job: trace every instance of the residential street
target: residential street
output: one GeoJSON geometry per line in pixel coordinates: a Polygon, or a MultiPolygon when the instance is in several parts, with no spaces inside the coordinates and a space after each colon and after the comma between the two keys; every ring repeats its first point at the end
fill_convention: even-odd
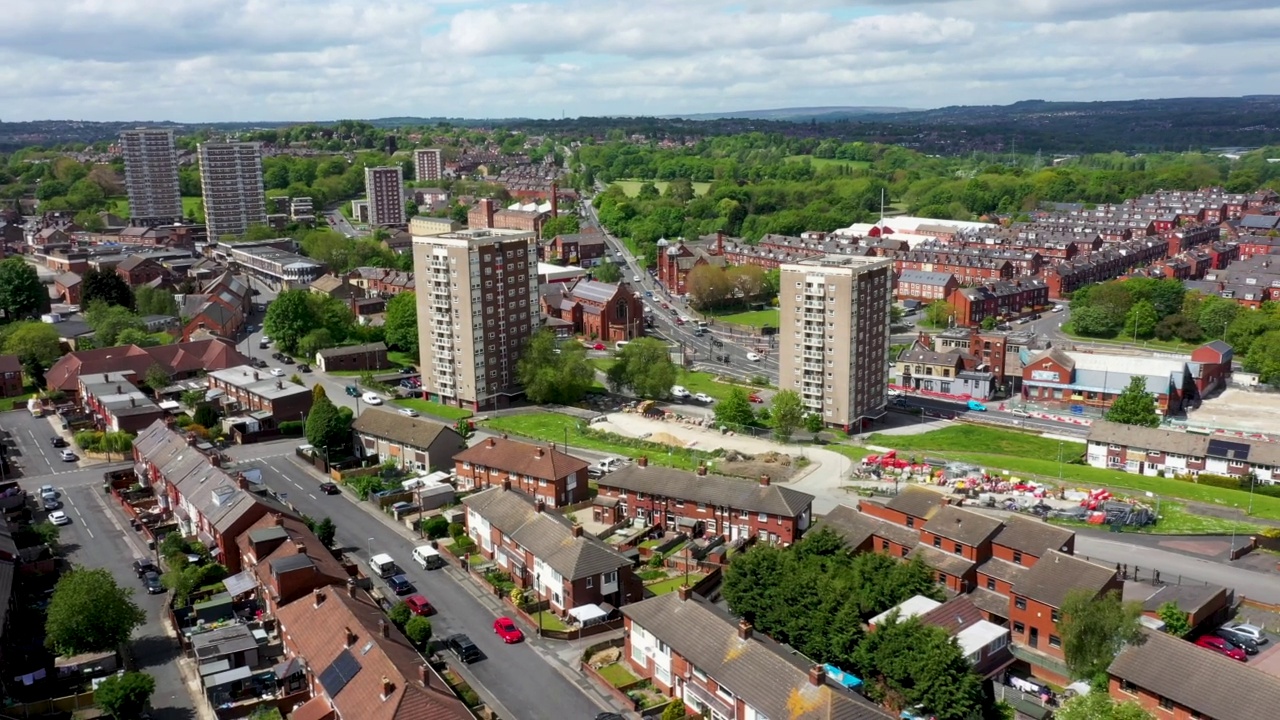
{"type": "MultiPolygon", "coordinates": [[[[262,468],[264,482],[302,512],[315,518],[330,517],[336,525],[338,542],[353,555],[366,562],[371,553],[388,553],[394,558],[417,589],[440,610],[431,617],[434,637],[438,639],[457,632],[466,632],[485,654],[485,660],[459,669],[463,677],[476,684],[481,696],[499,702],[498,714],[505,718],[560,720],[566,718],[590,718],[609,707],[602,694],[557,655],[564,645],[531,638],[520,644],[504,645],[491,630],[498,602],[452,566],[427,573],[410,560],[411,549],[418,544],[406,529],[396,526],[389,516],[379,517],[347,495],[327,496],[315,489],[321,479],[292,460],[296,440],[232,449],[231,454],[245,459],[243,465],[262,468]]],[[[536,635],[536,628],[523,627],[528,636],[536,635]]]]}
{"type": "MultiPolygon", "coordinates": [[[[1076,554],[1110,564],[1124,564],[1130,568],[1139,567],[1145,576],[1152,570],[1159,570],[1164,582],[1174,582],[1177,576],[1216,584],[1235,589],[1237,594],[1266,603],[1280,603],[1280,574],[1268,574],[1234,566],[1226,563],[1200,558],[1188,553],[1154,548],[1141,543],[1107,539],[1088,532],[1077,532],[1076,554]]],[[[1187,540],[1202,541],[1223,540],[1220,538],[1205,538],[1195,537],[1187,540]]]]}

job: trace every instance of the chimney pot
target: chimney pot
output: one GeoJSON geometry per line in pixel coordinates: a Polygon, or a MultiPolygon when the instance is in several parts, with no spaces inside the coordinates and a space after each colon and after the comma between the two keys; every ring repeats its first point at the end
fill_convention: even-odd
{"type": "Polygon", "coordinates": [[[357,599],[357,586],[354,579],[349,579],[346,584],[348,594],[351,599],[357,599]]]}
{"type": "Polygon", "coordinates": [[[738,625],[738,637],[743,640],[748,640],[752,637],[753,625],[745,620],[741,620],[738,625]]]}
{"type": "Polygon", "coordinates": [[[545,501],[540,498],[535,501],[535,508],[538,513],[544,512],[546,507],[545,501]]]}
{"type": "Polygon", "coordinates": [[[677,590],[678,596],[681,601],[685,601],[689,600],[691,593],[691,588],[686,585],[680,585],[677,590]]]}
{"type": "Polygon", "coordinates": [[[488,437],[488,446],[491,447],[495,447],[496,445],[496,440],[494,437],[490,437],[489,439],[488,437]]]}
{"type": "Polygon", "coordinates": [[[759,484],[764,487],[769,487],[771,481],[769,475],[765,474],[761,474],[759,481],[759,484]]]}
{"type": "Polygon", "coordinates": [[[429,686],[431,674],[430,668],[426,664],[418,665],[418,674],[420,682],[425,686],[429,686]]]}
{"type": "Polygon", "coordinates": [[[574,524],[571,529],[572,536],[576,538],[582,537],[583,533],[583,527],[579,524],[574,524]]]}
{"type": "Polygon", "coordinates": [[[538,447],[536,451],[536,455],[539,459],[540,458],[544,456],[544,452],[543,448],[539,447],[538,447]]]}
{"type": "Polygon", "coordinates": [[[511,483],[509,478],[502,480],[501,486],[504,491],[507,491],[511,489],[511,483]]]}
{"type": "Polygon", "coordinates": [[[354,645],[356,641],[356,636],[349,627],[345,628],[346,647],[350,647],[354,645]]]}
{"type": "Polygon", "coordinates": [[[314,607],[319,607],[323,603],[324,599],[324,594],[322,590],[317,587],[313,592],[314,603],[314,607]]]}
{"type": "Polygon", "coordinates": [[[390,627],[388,622],[384,619],[379,619],[379,626],[380,634],[385,638],[390,638],[390,627]]]}
{"type": "Polygon", "coordinates": [[[637,465],[640,467],[647,467],[648,463],[648,459],[647,456],[641,456],[637,461],[637,465]]]}
{"type": "Polygon", "coordinates": [[[697,469],[697,476],[705,476],[707,473],[707,468],[705,464],[700,464],[697,469]]]}
{"type": "Polygon", "coordinates": [[[823,667],[819,665],[814,665],[809,671],[808,675],[810,683],[815,686],[821,686],[825,684],[825,671],[823,667]]]}
{"type": "Polygon", "coordinates": [[[392,682],[387,676],[382,676],[381,680],[382,686],[382,696],[385,698],[391,695],[394,689],[392,682]]]}
{"type": "Polygon", "coordinates": [[[502,433],[501,437],[505,440],[509,438],[507,433],[502,433]]]}

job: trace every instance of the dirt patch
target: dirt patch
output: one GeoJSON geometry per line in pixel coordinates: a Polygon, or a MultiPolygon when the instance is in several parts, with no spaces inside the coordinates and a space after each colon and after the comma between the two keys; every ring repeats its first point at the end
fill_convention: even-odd
{"type": "Polygon", "coordinates": [[[740,459],[732,460],[725,459],[716,465],[716,472],[724,474],[755,479],[767,475],[771,482],[784,482],[792,476],[796,468],[790,456],[770,453],[754,457],[737,454],[740,459]]]}
{"type": "Polygon", "coordinates": [[[608,648],[594,654],[588,659],[587,664],[592,667],[597,669],[617,662],[621,659],[622,652],[621,648],[608,648]]]}
{"type": "Polygon", "coordinates": [[[658,432],[646,438],[645,440],[675,447],[685,447],[686,443],[676,437],[664,432],[658,432]]]}
{"type": "Polygon", "coordinates": [[[1275,428],[1280,427],[1280,406],[1276,402],[1277,394],[1265,392],[1252,392],[1236,388],[1228,388],[1220,394],[1204,401],[1199,408],[1188,413],[1188,426],[1204,426],[1255,433],[1275,433],[1275,428]]]}

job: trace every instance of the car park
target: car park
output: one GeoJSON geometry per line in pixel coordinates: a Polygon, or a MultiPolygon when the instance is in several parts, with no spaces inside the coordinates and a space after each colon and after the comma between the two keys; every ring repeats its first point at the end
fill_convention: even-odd
{"type": "Polygon", "coordinates": [[[694,400],[701,403],[710,404],[716,401],[712,397],[704,393],[696,393],[693,397],[694,400]]]}
{"type": "Polygon", "coordinates": [[[1203,636],[1196,640],[1194,644],[1199,647],[1205,648],[1239,661],[1243,662],[1247,662],[1247,656],[1245,652],[1222,638],[1215,636],[1203,636]]]}
{"type": "Polygon", "coordinates": [[[78,460],[78,457],[72,451],[68,450],[62,450],[60,455],[61,460],[68,462],[72,462],[78,460]]]}
{"type": "Polygon", "coordinates": [[[510,618],[504,616],[496,619],[493,626],[496,634],[502,639],[504,643],[511,644],[520,642],[524,637],[522,632],[514,623],[510,618]]]}
{"type": "Polygon", "coordinates": [[[1227,629],[1223,628],[1214,632],[1213,635],[1221,638],[1238,648],[1245,651],[1247,655],[1256,655],[1259,651],[1259,646],[1253,639],[1246,636],[1235,633],[1227,629]]]}
{"type": "Polygon", "coordinates": [[[467,635],[459,633],[449,636],[445,641],[445,645],[457,658],[468,665],[484,658],[479,649],[467,635]]]}
{"type": "Polygon", "coordinates": [[[413,592],[414,588],[408,579],[403,575],[396,575],[387,579],[388,585],[397,596],[404,595],[413,592]]]}
{"type": "Polygon", "coordinates": [[[166,591],[157,572],[151,571],[143,575],[142,580],[144,586],[148,594],[159,594],[166,591]]]}
{"type": "Polygon", "coordinates": [[[411,612],[416,615],[426,616],[435,612],[433,607],[426,597],[420,594],[413,594],[406,598],[404,602],[411,612]]]}
{"type": "Polygon", "coordinates": [[[51,443],[52,447],[57,448],[64,448],[69,446],[69,443],[63,438],[59,436],[55,436],[51,438],[51,443]]]}
{"type": "Polygon", "coordinates": [[[1241,623],[1224,628],[1237,634],[1246,636],[1252,639],[1260,645],[1268,643],[1268,639],[1264,630],[1257,626],[1249,624],[1241,623]]]}
{"type": "Polygon", "coordinates": [[[404,416],[409,417],[417,417],[420,415],[415,409],[405,407],[398,410],[398,413],[404,416]]]}
{"type": "Polygon", "coordinates": [[[322,482],[319,487],[322,492],[327,495],[331,495],[340,494],[340,488],[334,482],[322,482]]]}
{"type": "Polygon", "coordinates": [[[58,526],[68,525],[71,523],[71,519],[67,516],[65,512],[59,511],[54,511],[49,514],[48,519],[49,521],[58,526]]]}

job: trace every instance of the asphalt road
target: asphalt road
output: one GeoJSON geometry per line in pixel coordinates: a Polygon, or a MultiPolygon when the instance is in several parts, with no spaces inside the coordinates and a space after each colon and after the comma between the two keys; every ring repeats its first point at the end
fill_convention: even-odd
{"type": "MultiPolygon", "coordinates": [[[[253,447],[251,464],[262,469],[265,483],[274,491],[287,494],[287,500],[310,517],[330,517],[336,524],[338,543],[364,562],[371,553],[390,553],[419,592],[425,595],[439,611],[431,617],[434,638],[443,638],[458,631],[468,634],[485,655],[485,659],[462,669],[462,676],[488,691],[499,703],[516,714],[498,712],[501,716],[533,720],[559,720],[563,718],[591,718],[602,710],[577,684],[559,672],[547,658],[556,648],[540,640],[527,638],[525,643],[505,646],[491,630],[495,615],[483,602],[479,586],[461,577],[460,571],[450,568],[426,572],[410,560],[414,543],[344,495],[326,496],[316,489],[319,480],[290,459],[293,443],[277,443],[253,447]]],[[[535,629],[524,627],[527,637],[535,629]]],[[[587,688],[585,677],[580,680],[587,688]]]]}
{"type": "Polygon", "coordinates": [[[0,427],[8,434],[4,441],[7,445],[11,464],[14,468],[16,477],[26,477],[45,476],[73,472],[77,469],[77,463],[60,460],[59,449],[52,447],[50,440],[56,433],[51,420],[46,417],[35,418],[26,409],[0,413],[0,427]]]}
{"type": "MultiPolygon", "coordinates": [[[[1266,603],[1280,603],[1280,575],[1262,573],[1221,562],[1199,558],[1186,553],[1148,547],[1140,544],[1108,539],[1084,532],[1076,532],[1076,554],[1109,564],[1122,564],[1140,569],[1145,577],[1153,570],[1159,570],[1164,582],[1175,582],[1175,578],[1180,575],[1184,578],[1183,582],[1203,581],[1235,589],[1240,595],[1266,603]]],[[[1222,538],[1189,538],[1196,541],[1222,538]]]]}

